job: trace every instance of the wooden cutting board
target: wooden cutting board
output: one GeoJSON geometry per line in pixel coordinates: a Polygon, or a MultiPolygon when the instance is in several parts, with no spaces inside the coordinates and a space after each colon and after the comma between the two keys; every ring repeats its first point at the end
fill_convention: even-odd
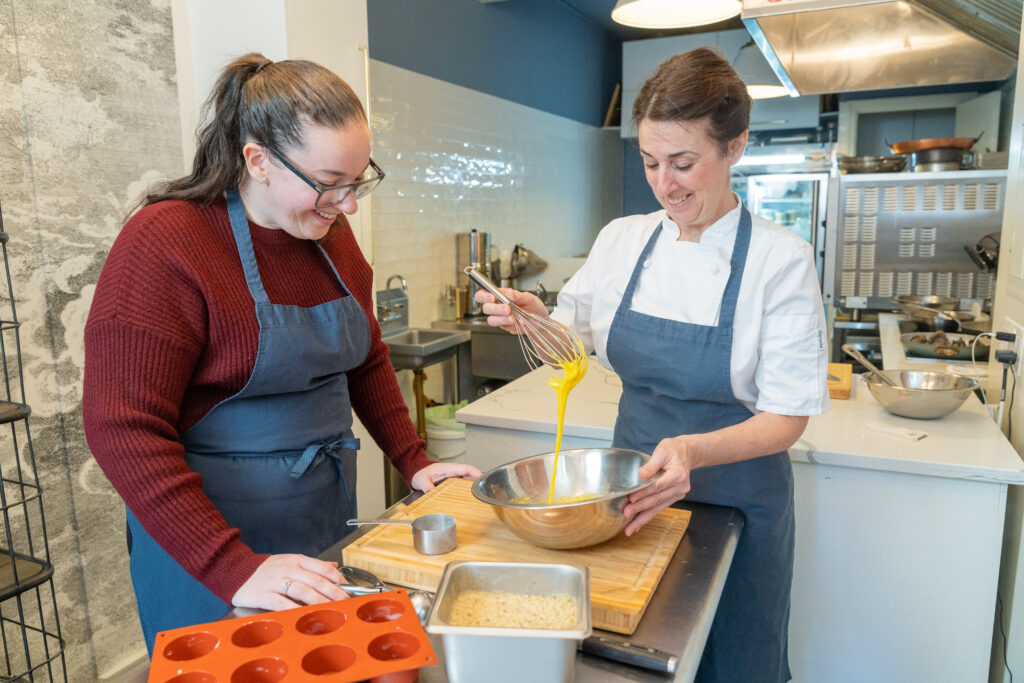
{"type": "Polygon", "coordinates": [[[828,363],[828,373],[831,377],[826,381],[831,398],[838,399],[848,399],[850,395],[852,386],[852,364],[846,363],[828,363]],[[834,377],[837,379],[830,379],[834,377]]]}
{"type": "Polygon", "coordinates": [[[509,561],[583,564],[589,568],[593,627],[629,634],[634,632],[689,522],[691,511],[669,508],[663,511],[630,538],[621,534],[599,545],[575,550],[555,550],[536,547],[518,538],[502,524],[491,507],[472,496],[470,480],[448,479],[401,511],[395,518],[411,519],[428,513],[447,513],[457,519],[458,548],[448,553],[436,556],[419,554],[413,549],[411,528],[394,525],[379,525],[343,549],[344,564],[371,571],[385,582],[411,588],[436,591],[446,564],[451,561],[509,561]]]}

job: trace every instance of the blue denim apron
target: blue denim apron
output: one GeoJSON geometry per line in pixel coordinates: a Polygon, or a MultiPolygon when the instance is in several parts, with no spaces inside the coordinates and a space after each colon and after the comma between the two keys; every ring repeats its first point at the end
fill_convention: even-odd
{"type": "MultiPolygon", "coordinates": [[[[663,227],[659,225],[641,253],[611,325],[607,345],[608,358],[622,381],[623,388],[612,444],[651,453],[663,438],[715,431],[745,421],[753,415],[732,393],[730,373],[734,315],[750,240],[752,218],[743,207],[731,258],[731,271],[723,297],[717,327],[678,322],[647,315],[630,310],[639,277],[663,227]]],[[[793,478],[788,453],[782,452],[745,461],[695,469],[691,474],[691,490],[685,500],[737,507],[745,514],[746,521],[708,639],[696,679],[701,682],[740,683],[776,683],[789,681],[787,634],[794,545],[793,478]]],[[[679,292],[679,296],[694,296],[700,293],[679,292]]]]}
{"type": "MultiPolygon", "coordinates": [[[[369,354],[370,330],[365,313],[344,283],[321,245],[317,245],[347,296],[310,308],[270,303],[259,274],[245,210],[236,189],[226,195],[230,221],[259,324],[258,352],[248,383],[236,394],[222,401],[180,437],[189,468],[202,475],[202,489],[231,527],[240,529],[240,540],[257,553],[298,553],[315,556],[353,530],[344,521],[356,516],[356,452],[360,442],[352,436],[352,414],[346,372],[360,365],[369,354]]],[[[136,517],[128,510],[130,567],[142,628],[150,652],[158,631],[217,620],[232,608],[193,578],[144,530],[136,517]]]]}

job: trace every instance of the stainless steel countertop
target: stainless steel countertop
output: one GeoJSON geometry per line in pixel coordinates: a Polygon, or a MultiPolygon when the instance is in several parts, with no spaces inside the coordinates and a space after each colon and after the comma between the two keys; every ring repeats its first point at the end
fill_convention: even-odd
{"type": "Polygon", "coordinates": [[[510,334],[500,328],[488,326],[485,316],[472,316],[450,321],[435,320],[430,323],[431,329],[454,330],[467,331],[483,333],[504,334],[510,334]]]}
{"type": "MultiPolygon", "coordinates": [[[[734,508],[683,502],[679,507],[693,511],[690,523],[653,596],[636,632],[629,638],[632,642],[659,649],[679,656],[679,664],[674,677],[621,664],[581,652],[576,655],[575,681],[588,683],[652,681],[689,683],[693,681],[744,522],[742,514],[734,508]]],[[[441,636],[431,635],[430,640],[438,661],[437,665],[421,669],[420,683],[447,683],[441,636]]],[[[320,555],[321,559],[342,562],[342,548],[369,530],[365,528],[350,535],[320,555]]],[[[390,516],[422,494],[411,494],[381,515],[390,516]]],[[[595,635],[606,633],[595,629],[595,635]]]]}
{"type": "MultiPolygon", "coordinates": [[[[622,664],[579,652],[576,659],[575,680],[581,683],[629,682],[662,682],[689,683],[693,681],[744,522],[742,514],[734,508],[684,502],[677,506],[693,512],[690,523],[653,596],[636,632],[629,639],[633,642],[665,651],[680,657],[674,677],[622,664]]],[[[438,660],[436,665],[420,669],[420,683],[447,683],[441,636],[430,635],[430,641],[438,660]]],[[[320,555],[321,559],[342,563],[342,549],[370,529],[364,527],[349,535],[320,555]]],[[[383,513],[382,517],[391,516],[421,495],[417,492],[410,494],[383,513]]],[[[261,611],[237,607],[226,615],[225,619],[250,616],[261,611]]],[[[146,680],[147,672],[140,672],[131,681],[141,683],[146,680]]],[[[595,635],[607,633],[596,629],[595,635]]]]}

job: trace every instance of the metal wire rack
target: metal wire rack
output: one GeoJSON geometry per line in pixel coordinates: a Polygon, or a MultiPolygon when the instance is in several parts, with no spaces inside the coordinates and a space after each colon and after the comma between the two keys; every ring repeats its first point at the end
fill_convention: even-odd
{"type": "Polygon", "coordinates": [[[54,570],[48,544],[39,475],[29,425],[30,408],[25,399],[25,381],[21,356],[20,324],[17,317],[7,246],[9,235],[4,231],[2,215],[0,210],[0,248],[7,294],[0,290],[0,459],[0,512],[3,516],[0,531],[0,636],[4,657],[0,667],[0,681],[27,681],[33,683],[67,681],[67,669],[64,654],[65,642],[61,634],[53,577],[54,570]]]}

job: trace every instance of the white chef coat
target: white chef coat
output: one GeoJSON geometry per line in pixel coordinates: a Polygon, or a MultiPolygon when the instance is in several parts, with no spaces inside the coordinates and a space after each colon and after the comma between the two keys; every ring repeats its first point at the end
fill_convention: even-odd
{"type": "MultiPolygon", "coordinates": [[[[730,375],[734,396],[755,414],[762,411],[794,416],[821,414],[829,409],[829,398],[826,383],[828,360],[823,306],[811,246],[792,232],[753,214],[750,243],[736,306],[730,375]]],[[[647,215],[626,216],[611,222],[600,232],[583,267],[561,289],[552,318],[575,329],[604,366],[614,370],[606,355],[609,329],[639,255],[656,227],[662,224],[662,232],[642,269],[631,309],[652,316],[701,325],[717,325],[721,301],[731,271],[730,260],[740,217],[740,204],[708,228],[698,242],[678,241],[679,229],[663,210],[647,215]]],[[[682,346],[677,352],[684,355],[688,350],[682,346]]]]}

